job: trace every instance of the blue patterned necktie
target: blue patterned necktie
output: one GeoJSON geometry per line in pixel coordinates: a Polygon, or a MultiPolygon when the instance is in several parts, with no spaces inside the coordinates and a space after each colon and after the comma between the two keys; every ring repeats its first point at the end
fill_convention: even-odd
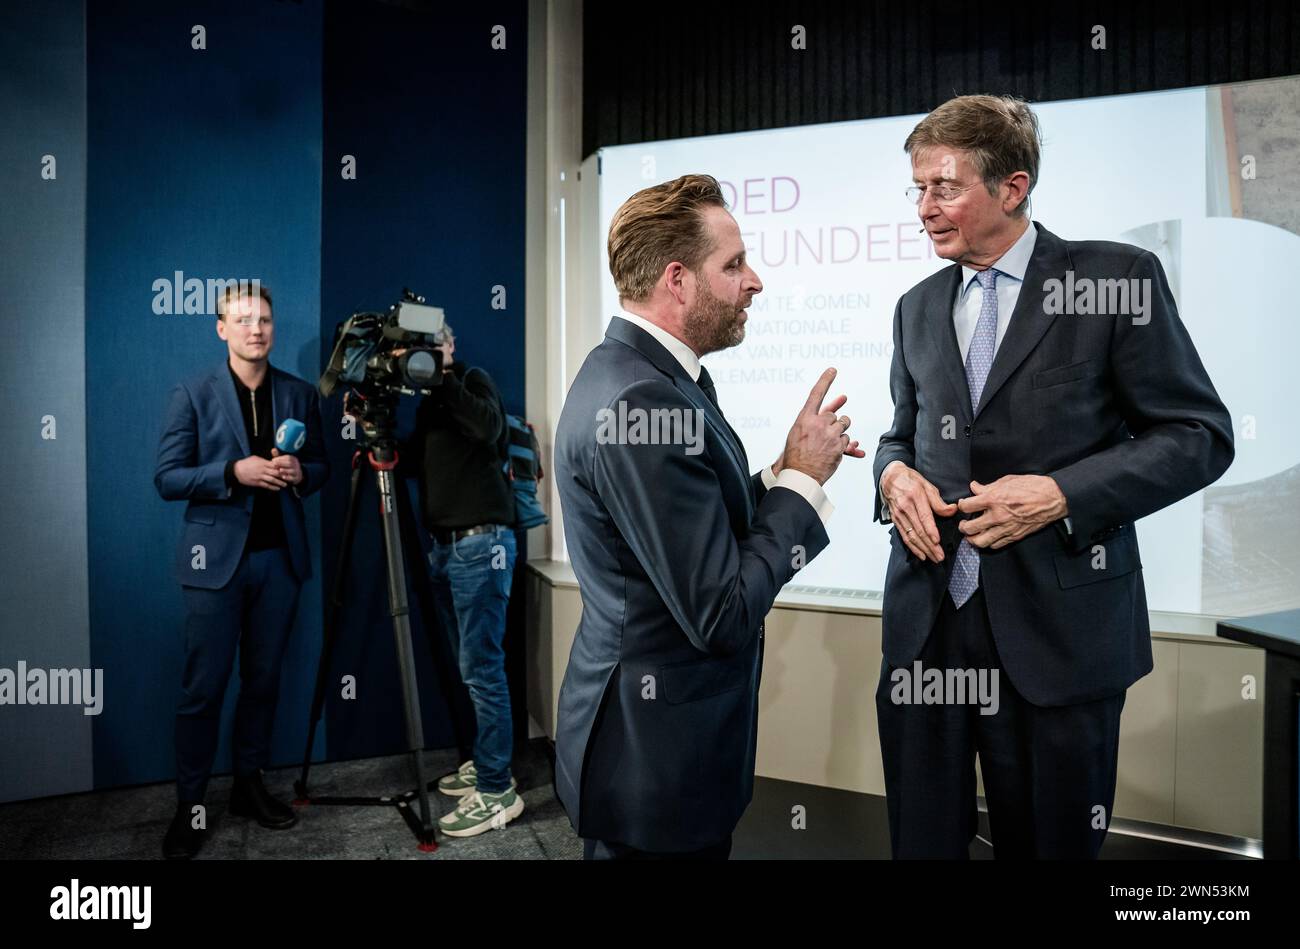
{"type": "MultiPolygon", "coordinates": [[[[995,286],[999,272],[990,268],[978,273],[976,277],[982,289],[982,301],[979,316],[968,350],[965,366],[972,411],[976,410],[993,361],[995,351],[998,308],[995,286]]],[[[959,608],[972,596],[979,583],[979,552],[964,537],[959,544],[948,587],[955,605],[959,608]]]]}

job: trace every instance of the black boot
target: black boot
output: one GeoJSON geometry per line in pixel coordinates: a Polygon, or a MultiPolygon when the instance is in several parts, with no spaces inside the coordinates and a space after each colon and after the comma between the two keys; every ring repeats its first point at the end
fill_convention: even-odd
{"type": "Polygon", "coordinates": [[[291,807],[274,799],[264,787],[260,771],[256,771],[245,777],[235,776],[230,800],[229,811],[232,815],[255,818],[261,826],[272,829],[287,829],[297,823],[297,816],[291,807]]]}
{"type": "Polygon", "coordinates": [[[203,840],[203,832],[194,828],[192,824],[194,816],[192,809],[198,802],[180,802],[165,836],[163,843],[163,854],[166,859],[189,859],[195,856],[201,848],[203,840]]]}

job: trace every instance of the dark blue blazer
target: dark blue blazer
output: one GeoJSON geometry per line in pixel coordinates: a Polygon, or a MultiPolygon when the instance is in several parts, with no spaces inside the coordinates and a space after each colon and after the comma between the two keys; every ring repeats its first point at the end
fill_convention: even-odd
{"type": "MultiPolygon", "coordinates": [[[[1153,669],[1149,621],[1134,521],[1184,498],[1218,479],[1234,458],[1232,423],[1182,323],[1158,258],[1139,247],[1111,242],[1066,242],[1036,223],[1038,234],[1020,294],[975,412],[971,410],[965,374],[953,325],[953,307],[962,271],[956,263],[919,283],[900,298],[894,316],[890,385],[894,406],[892,427],[881,437],[873,466],[877,487],[875,518],[882,519],[879,477],[890,461],[901,460],[931,481],[948,503],[970,495],[971,480],[987,484],[1012,473],[1053,476],[1067,500],[1072,535],[1058,522],[999,550],[980,551],[980,576],[997,651],[1012,685],[1029,701],[1043,707],[1079,703],[1116,694],[1153,669]],[[1151,308],[1145,325],[1128,316],[1048,314],[1048,280],[1063,280],[1070,270],[1078,280],[1136,279],[1149,281],[1151,308]]],[[[906,667],[920,654],[934,624],[955,558],[961,515],[939,520],[946,558],[939,564],[915,558],[893,529],[884,591],[883,648],[887,663],[906,667]]]]}
{"type": "MultiPolygon", "coordinates": [[[[227,461],[243,459],[251,453],[241,409],[228,365],[224,362],[212,370],[176,386],[170,394],[160,438],[154,484],[163,500],[187,500],[183,528],[175,556],[175,574],[181,585],[218,590],[230,580],[240,560],[250,528],[254,491],[243,485],[228,489],[223,476],[227,461]],[[195,546],[204,547],[204,569],[195,569],[195,546]]],[[[305,423],[307,435],[303,449],[297,453],[303,472],[303,482],[279,491],[289,555],[295,575],[303,582],[313,574],[301,499],[318,490],[328,478],[329,467],[324,448],[318,393],[312,385],[273,366],[269,370],[275,426],[289,417],[305,423]]]]}
{"type": "Polygon", "coordinates": [[[764,620],[781,586],[829,543],[817,513],[802,496],[781,487],[765,492],[759,475],[750,476],[743,446],[724,418],[672,355],[648,333],[624,319],[614,318],[601,345],[589,354],[569,391],[556,433],[555,465],[568,547],[584,607],[558,700],[555,789],[579,835],[657,852],[685,852],[716,844],[732,832],[752,797],[764,620]],[[706,422],[702,452],[689,455],[682,445],[615,444],[597,436],[600,409],[618,410],[621,401],[628,409],[698,411],[706,422]]]}

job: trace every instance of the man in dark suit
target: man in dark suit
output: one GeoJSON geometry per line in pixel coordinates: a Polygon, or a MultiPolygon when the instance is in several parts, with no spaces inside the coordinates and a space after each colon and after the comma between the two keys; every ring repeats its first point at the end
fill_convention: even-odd
{"type": "Polygon", "coordinates": [[[199,852],[205,820],[201,807],[216,751],[222,704],[238,647],[240,658],[240,691],[234,729],[234,781],[230,813],[256,818],[262,826],[281,830],[297,823],[292,808],[272,798],[263,785],[260,771],[268,762],[282,658],[296,610],[299,588],[312,574],[302,499],[319,489],[328,477],[317,394],[313,386],[268,364],[275,333],[269,291],[231,288],[219,305],[217,335],[228,344],[228,361],[199,377],[176,386],[170,397],[159,447],[154,485],[163,499],[188,501],[174,565],[186,606],[185,664],[176,724],[178,808],[162,845],[167,858],[186,858],[199,852]],[[298,454],[282,454],[274,446],[276,427],[289,418],[305,424],[306,440],[298,454]]]}
{"type": "Polygon", "coordinates": [[[556,789],[590,860],[668,857],[726,859],[732,832],[752,796],[764,619],[782,585],[829,543],[823,524],[831,509],[822,488],[844,454],[865,455],[845,434],[850,419],[837,415],[843,395],[821,408],[835,370],[824,372],[798,417],[776,464],[751,477],[743,445],[723,417],[712,382],[698,357],[742,342],[749,302],[763,287],[746,260],[744,242],[713,177],[691,174],[637,193],[614,215],[609,236],[609,263],[624,311],[612,319],[603,343],[589,354],[570,389],[556,433],[556,470],[568,547],[581,592],[583,612],[560,693],[556,741],[556,789]]]}
{"type": "Polygon", "coordinates": [[[1156,256],[1132,245],[1063,240],[1028,218],[1028,196],[1039,175],[1038,121],[1023,101],[970,95],[949,101],[921,121],[907,140],[920,219],[940,256],[955,262],[905,293],[893,318],[892,426],[881,438],[875,459],[876,519],[893,523],[884,597],[882,670],[877,702],[893,850],[897,857],[965,857],[976,829],[975,756],[979,754],[995,854],[999,857],[1096,857],[1106,834],[1114,799],[1120,716],[1127,687],[1153,668],[1148,618],[1134,521],[1202,489],[1224,473],[1234,454],[1230,418],[1194,350],[1156,256]],[[976,671],[994,683],[993,701],[975,702],[938,687],[926,701],[915,679],[937,682],[932,669],[948,683],[976,671]],[[1061,294],[1077,294],[1078,307],[1064,303],[1061,294]]]}

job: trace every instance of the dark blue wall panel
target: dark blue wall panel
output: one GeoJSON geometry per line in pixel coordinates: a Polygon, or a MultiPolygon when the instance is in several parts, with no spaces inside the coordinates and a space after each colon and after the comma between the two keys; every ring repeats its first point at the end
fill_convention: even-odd
{"type": "MultiPolygon", "coordinates": [[[[154,314],[152,282],[181,271],[188,277],[259,277],[275,294],[276,333],[272,364],[314,381],[320,368],[321,4],[259,1],[178,3],[97,1],[88,5],[88,156],[86,266],[86,399],[91,652],[94,664],[104,668],[109,701],[95,724],[95,782],[99,786],[167,779],[174,774],[173,727],[183,652],[183,601],[170,569],[184,505],[160,501],[151,482],[165,396],[177,380],[226,359],[212,316],[154,314]],[[206,27],[206,50],[192,49],[192,26],[206,27]]],[[[279,763],[300,758],[319,642],[321,583],[319,575],[305,588],[287,658],[273,751],[279,763]]],[[[230,689],[217,772],[229,771],[228,729],[235,688],[230,689]]],[[[320,551],[318,499],[307,504],[311,544],[320,551]]]]}
{"type": "MultiPolygon", "coordinates": [[[[103,714],[66,725],[66,707],[1,737],[6,759],[31,761],[0,788],[0,798],[83,790],[92,781],[99,787],[172,779],[174,714],[183,657],[183,608],[171,565],[183,506],[159,500],[151,481],[165,397],[176,381],[225,360],[213,315],[155,314],[155,280],[257,277],[274,291],[277,333],[273,364],[315,382],[336,322],[357,309],[383,309],[408,285],[447,309],[462,357],[491,371],[513,412],[524,401],[525,4],[518,1],[444,12],[434,4],[252,0],[189,3],[76,1],[5,7],[6,71],[0,78],[6,164],[17,176],[2,196],[8,250],[2,265],[10,323],[41,329],[7,348],[5,384],[22,390],[8,443],[32,441],[31,412],[57,414],[59,439],[14,454],[22,476],[41,480],[24,511],[6,509],[8,535],[36,531],[55,545],[26,544],[5,577],[30,613],[6,628],[0,658],[49,666],[103,668],[103,714]],[[39,153],[57,153],[59,181],[39,181],[39,153]],[[356,156],[357,180],[338,175],[343,154],[356,156]],[[495,286],[505,287],[506,309],[491,308],[495,286]],[[194,26],[205,28],[205,49],[194,49],[194,26]],[[504,27],[505,50],[491,46],[497,26],[504,27]],[[37,745],[55,757],[32,758],[37,745]]],[[[315,757],[341,758],[403,750],[404,742],[377,521],[365,508],[348,586],[348,614],[334,675],[358,675],[358,701],[344,705],[332,688],[327,731],[319,734],[315,757]]],[[[307,509],[318,574],[304,590],[287,658],[272,754],[278,765],[298,762],[320,644],[323,603],[338,547],[351,445],[340,438],[336,411],[325,419],[336,477],[307,509]]],[[[417,608],[414,619],[427,746],[446,747],[454,741],[417,608]]],[[[227,771],[235,685],[229,691],[216,771],[227,771]]]]}
{"type": "MultiPolygon", "coordinates": [[[[336,323],[357,310],[384,310],[409,286],[443,308],[457,335],[457,358],[486,368],[499,383],[509,410],[521,413],[524,401],[524,232],[526,100],[526,3],[436,5],[432,12],[379,3],[330,4],[325,13],[321,332],[329,340],[336,323]],[[346,154],[356,158],[356,180],[343,179],[341,161],[346,154]],[[505,286],[506,309],[492,309],[492,287],[505,286]],[[505,49],[492,49],[493,27],[504,26],[505,49]]],[[[328,757],[338,758],[399,751],[405,747],[391,623],[388,617],[379,526],[371,482],[360,519],[348,587],[348,605],[333,678],[350,673],[358,678],[358,700],[341,702],[334,688],[330,700],[328,757]]],[[[425,641],[425,626],[417,607],[414,618],[417,667],[422,695],[426,743],[433,748],[455,743],[425,641]]],[[[327,557],[333,558],[339,540],[348,487],[341,476],[325,489],[323,530],[327,557]]],[[[336,416],[331,446],[336,471],[346,471],[353,444],[340,439],[336,416]]],[[[404,405],[401,418],[409,425],[414,405],[404,405]]]]}

